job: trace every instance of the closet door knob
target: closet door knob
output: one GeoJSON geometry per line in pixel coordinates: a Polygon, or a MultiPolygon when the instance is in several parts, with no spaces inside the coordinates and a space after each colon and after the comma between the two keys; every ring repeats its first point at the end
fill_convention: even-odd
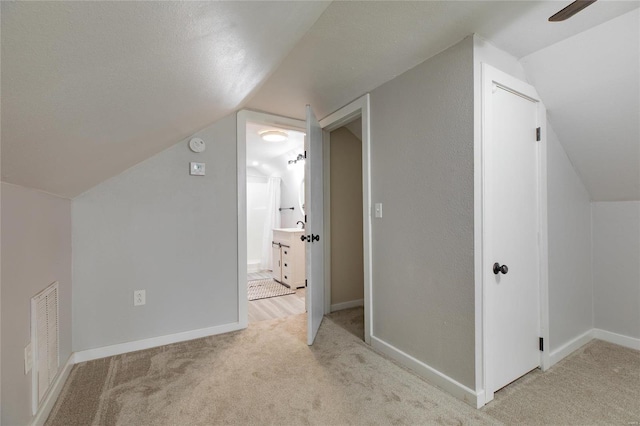
{"type": "Polygon", "coordinates": [[[507,265],[502,265],[502,267],[499,263],[495,262],[493,266],[493,270],[494,274],[499,275],[497,274],[501,273],[506,275],[508,273],[508,269],[507,265]]]}

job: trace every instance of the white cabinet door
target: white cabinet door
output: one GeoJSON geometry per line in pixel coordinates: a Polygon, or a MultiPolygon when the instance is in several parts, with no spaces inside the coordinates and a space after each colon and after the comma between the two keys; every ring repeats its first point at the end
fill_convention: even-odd
{"type": "Polygon", "coordinates": [[[280,245],[272,243],[272,253],[273,264],[272,275],[274,279],[281,282],[282,280],[282,269],[281,254],[280,245]]]}

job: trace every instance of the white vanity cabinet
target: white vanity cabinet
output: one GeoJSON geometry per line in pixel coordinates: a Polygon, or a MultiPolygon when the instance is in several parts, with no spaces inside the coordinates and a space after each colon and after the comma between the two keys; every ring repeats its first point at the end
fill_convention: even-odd
{"type": "Polygon", "coordinates": [[[300,288],[305,286],[305,244],[301,239],[304,234],[304,230],[293,228],[281,228],[279,229],[273,229],[272,249],[273,251],[273,278],[277,281],[288,286],[293,289],[300,288]]]}

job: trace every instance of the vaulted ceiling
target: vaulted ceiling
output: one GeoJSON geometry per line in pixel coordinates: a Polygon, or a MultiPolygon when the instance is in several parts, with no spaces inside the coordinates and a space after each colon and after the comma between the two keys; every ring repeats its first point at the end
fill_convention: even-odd
{"type": "MultiPolygon", "coordinates": [[[[565,147],[595,200],[623,184],[611,177],[601,189],[596,182],[606,170],[594,168],[581,152],[589,147],[575,142],[585,138],[572,130],[576,118],[570,116],[569,95],[578,103],[586,103],[584,91],[593,83],[578,85],[573,92],[560,93],[552,74],[562,74],[567,61],[588,65],[599,60],[628,62],[621,55],[609,55],[606,41],[621,34],[593,35],[602,48],[571,48],[571,38],[638,7],[638,2],[599,1],[563,24],[550,24],[545,19],[565,4],[557,1],[285,2],[1,2],[2,180],[71,198],[244,106],[300,118],[305,104],[312,104],[320,118],[474,32],[523,61],[548,107],[550,118],[565,147]],[[534,52],[550,52],[552,63],[534,52]],[[568,42],[564,52],[548,50],[568,42]]],[[[638,80],[637,21],[635,43],[619,51],[636,56],[635,71],[613,74],[611,79],[638,80]]],[[[599,111],[579,110],[594,115],[616,100],[601,89],[594,101],[604,106],[599,111]]],[[[619,132],[628,134],[631,146],[638,137],[624,129],[619,132]]],[[[623,119],[631,129],[638,116],[623,119]]],[[[600,82],[596,74],[587,72],[585,78],[600,82]]],[[[623,179],[634,178],[632,166],[623,179]]],[[[581,76],[584,69],[574,69],[581,76]]]]}

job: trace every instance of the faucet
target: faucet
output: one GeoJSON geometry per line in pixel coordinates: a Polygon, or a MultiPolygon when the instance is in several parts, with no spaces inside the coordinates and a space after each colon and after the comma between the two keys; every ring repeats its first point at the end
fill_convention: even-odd
{"type": "Polygon", "coordinates": [[[296,225],[299,224],[301,224],[301,229],[305,229],[305,223],[302,221],[298,221],[297,220],[296,225]]]}

